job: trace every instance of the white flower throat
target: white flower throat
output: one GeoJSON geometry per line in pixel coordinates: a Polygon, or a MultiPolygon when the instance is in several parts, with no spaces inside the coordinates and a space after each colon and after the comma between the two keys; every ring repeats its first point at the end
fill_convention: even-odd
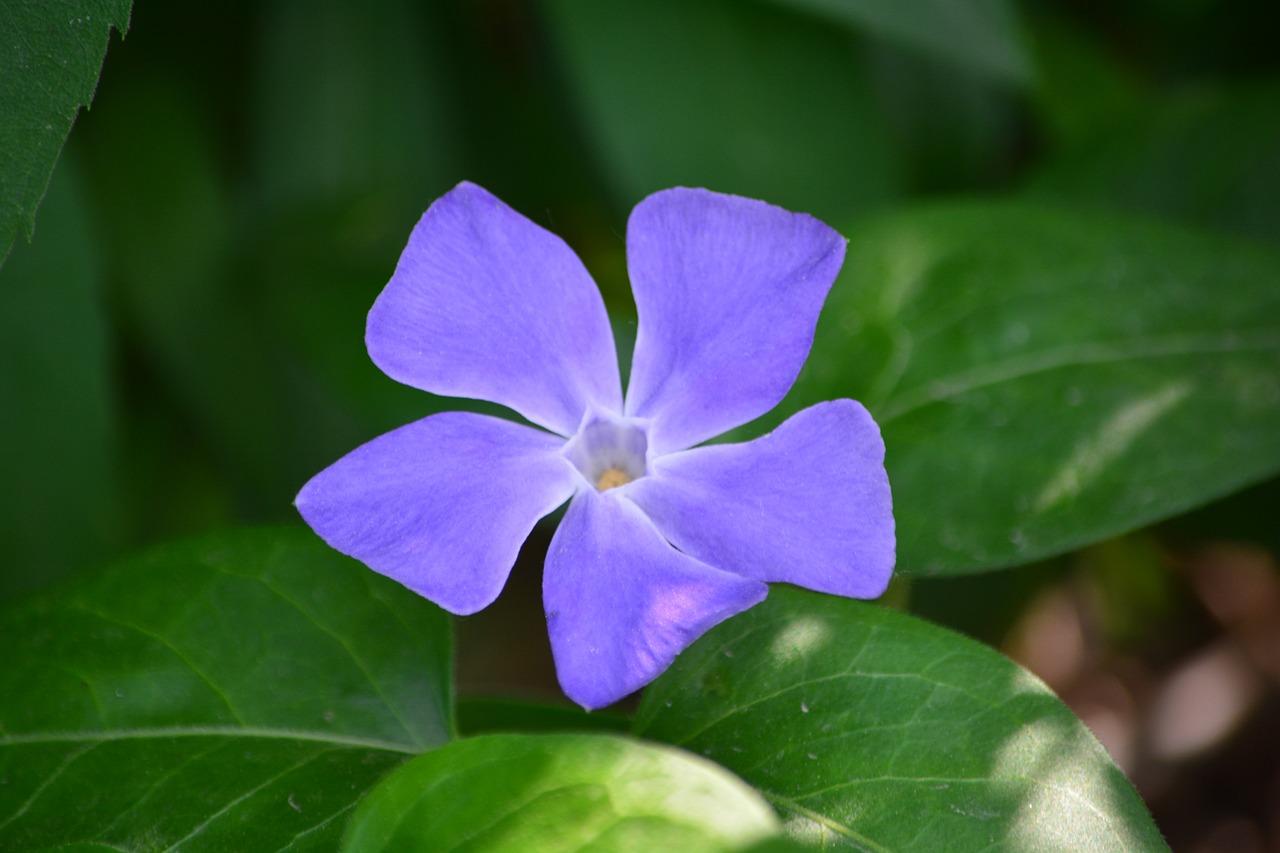
{"type": "Polygon", "coordinates": [[[591,484],[600,492],[623,485],[644,476],[647,472],[646,461],[648,442],[644,424],[635,420],[589,417],[584,422],[577,434],[565,447],[565,455],[591,484]]]}

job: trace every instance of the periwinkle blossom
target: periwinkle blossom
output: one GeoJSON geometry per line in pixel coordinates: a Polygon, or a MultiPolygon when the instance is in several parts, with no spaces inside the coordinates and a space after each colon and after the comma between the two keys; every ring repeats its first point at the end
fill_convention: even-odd
{"type": "Polygon", "coordinates": [[[471,614],[489,605],[501,591],[521,545],[539,519],[570,500],[546,557],[543,600],[557,673],[565,694],[587,709],[609,705],[657,677],[683,649],[711,627],[765,599],[768,582],[784,582],[839,595],[871,599],[884,592],[895,560],[894,527],[880,431],[861,404],[843,398],[804,409],[761,438],[743,444],[697,445],[770,411],[792,386],[809,352],[820,309],[843,261],[846,240],[822,222],[762,202],[698,189],[678,188],[655,193],[636,206],[627,225],[627,259],[639,320],[630,382],[623,396],[614,341],[600,293],[570,247],[477,186],[464,182],[430,206],[413,231],[393,275],[368,315],[366,342],[371,358],[390,378],[432,393],[485,400],[509,407],[536,426],[463,411],[432,415],[368,442],[315,476],[296,497],[300,514],[326,542],[455,614],[471,614]]]}

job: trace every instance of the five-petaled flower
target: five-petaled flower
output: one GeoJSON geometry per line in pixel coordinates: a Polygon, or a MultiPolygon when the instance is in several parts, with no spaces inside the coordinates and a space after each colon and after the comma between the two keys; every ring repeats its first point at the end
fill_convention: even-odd
{"type": "Polygon", "coordinates": [[[892,571],[896,542],[880,431],[864,408],[852,400],[834,400],[803,409],[762,438],[743,444],[696,445],[772,410],[794,383],[811,346],[818,314],[844,259],[845,240],[821,221],[753,200],[684,187],[656,193],[636,206],[627,225],[627,259],[639,320],[632,372],[624,399],[611,329],[599,291],[569,246],[477,186],[465,182],[432,204],[414,230],[395,272],[369,313],[366,340],[371,359],[390,377],[425,391],[504,404],[542,429],[475,413],[443,412],[401,427],[356,449],[309,481],[295,500],[301,515],[325,541],[456,614],[473,614],[496,599],[534,523],[571,498],[545,559],[544,602],[557,675],[567,695],[585,708],[600,708],[647,684],[707,629],[765,599],[768,582],[785,582],[844,596],[871,598],[883,593],[892,571]]]}

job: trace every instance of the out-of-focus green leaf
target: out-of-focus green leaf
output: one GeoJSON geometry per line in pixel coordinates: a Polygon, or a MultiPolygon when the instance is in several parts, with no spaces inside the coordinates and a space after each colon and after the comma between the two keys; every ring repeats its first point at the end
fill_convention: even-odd
{"type": "Polygon", "coordinates": [[[262,18],[254,115],[255,193],[270,206],[307,204],[326,199],[353,199],[378,211],[389,206],[405,231],[430,200],[466,176],[457,173],[457,120],[448,107],[445,86],[446,71],[439,43],[444,37],[432,27],[432,5],[406,0],[373,0],[362,5],[358,15],[342,0],[272,0],[262,18]]]}
{"type": "Polygon", "coordinates": [[[737,0],[614,2],[547,0],[542,6],[571,91],[576,96],[584,130],[619,197],[628,206],[653,191],[682,184],[745,195],[836,219],[875,207],[897,193],[899,169],[881,117],[873,108],[865,66],[848,34],[783,10],[737,0]]]}
{"type": "Polygon", "coordinates": [[[182,410],[197,437],[220,460],[244,507],[260,517],[278,517],[309,472],[299,466],[294,455],[289,390],[275,346],[279,333],[263,320],[258,282],[245,281],[236,265],[234,212],[227,173],[215,151],[213,117],[199,111],[199,99],[179,82],[150,76],[127,78],[100,99],[85,136],[91,182],[97,194],[99,218],[120,284],[123,316],[154,376],[182,410]]]}
{"type": "Polygon", "coordinates": [[[711,763],[669,748],[614,736],[577,734],[541,735],[506,734],[461,740],[408,762],[384,779],[368,796],[354,815],[343,849],[347,853],[434,851],[465,849],[476,853],[586,851],[677,851],[695,853],[739,850],[778,831],[776,819],[766,802],[742,782],[711,763]]]}
{"type": "Polygon", "coordinates": [[[1274,81],[1239,88],[1189,90],[1113,116],[1051,157],[1029,181],[1027,196],[1036,200],[1113,211],[1157,216],[1280,243],[1280,100],[1280,82],[1274,81]]]}
{"type": "Polygon", "coordinates": [[[123,33],[128,29],[132,0],[0,0],[0,119],[0,265],[18,235],[32,236],[36,209],[44,195],[60,151],[80,107],[92,100],[112,27],[123,33]]]}
{"type": "Polygon", "coordinates": [[[131,850],[334,850],[354,803],[392,766],[447,741],[451,733],[450,628],[446,615],[414,594],[327,548],[308,532],[272,529],[244,531],[158,548],[0,611],[0,645],[6,652],[0,683],[0,848],[18,850],[79,843],[131,850]]]}
{"type": "Polygon", "coordinates": [[[1026,85],[1032,77],[1031,62],[1026,52],[1015,5],[1007,0],[969,0],[959,3],[946,0],[798,0],[774,0],[785,5],[812,10],[834,19],[844,21],[872,35],[915,48],[938,58],[958,65],[969,71],[1013,84],[1026,85]]]}
{"type": "Polygon", "coordinates": [[[1180,512],[1266,477],[1280,468],[1280,259],[1254,245],[1152,224],[1005,204],[962,204],[909,212],[851,229],[846,264],[822,314],[811,357],[796,387],[773,418],[820,400],[846,396],[864,401],[884,431],[898,530],[900,571],[930,574],[962,573],[1021,563],[1087,544],[1180,512]]]}
{"type": "Polygon", "coordinates": [[[1013,90],[929,56],[899,48],[895,43],[868,43],[866,50],[879,112],[884,115],[893,135],[895,151],[902,160],[904,179],[910,192],[953,192],[988,187],[1005,182],[1019,147],[1024,145],[1019,106],[1013,90]]]}
{"type": "Polygon", "coordinates": [[[67,162],[52,181],[38,239],[29,245],[19,243],[0,275],[0,519],[0,598],[49,580],[82,563],[102,557],[112,539],[113,505],[119,480],[113,463],[117,437],[106,321],[101,307],[102,259],[89,233],[75,163],[67,162]]]}
{"type": "Polygon", "coordinates": [[[1034,39],[1038,66],[1037,81],[1031,100],[1051,146],[1073,143],[1095,132],[1099,126],[1141,107],[1153,95],[1142,86],[1134,69],[1125,65],[1121,57],[1112,53],[1104,42],[1071,22],[1066,15],[1056,12],[1054,7],[1042,4],[1035,7],[1028,16],[1028,25],[1034,39]]]}
{"type": "Polygon", "coordinates": [[[776,586],[765,603],[713,629],[646,690],[636,721],[636,733],[678,745],[723,764],[760,789],[782,814],[788,834],[817,848],[874,851],[1151,851],[1167,849],[1137,794],[1089,731],[1043,684],[989,647],[914,618],[865,603],[776,586]]]}

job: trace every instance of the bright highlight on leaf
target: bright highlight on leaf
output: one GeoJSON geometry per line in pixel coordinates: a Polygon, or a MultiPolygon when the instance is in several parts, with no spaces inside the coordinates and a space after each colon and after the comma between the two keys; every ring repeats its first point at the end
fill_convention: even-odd
{"type": "Polygon", "coordinates": [[[535,851],[678,851],[682,853],[730,853],[778,833],[778,818],[758,793],[715,764],[672,748],[614,736],[579,734],[535,735],[501,734],[466,739],[418,757],[390,774],[366,797],[352,819],[342,853],[373,853],[408,850],[481,850],[487,853],[531,853],[535,851]]]}
{"type": "Polygon", "coordinates": [[[524,539],[538,519],[572,498],[547,557],[543,594],[557,673],[567,695],[588,709],[610,704],[648,683],[705,630],[764,599],[768,582],[781,581],[846,596],[876,597],[888,583],[896,552],[891,502],[878,428],[862,406],[848,399],[822,403],[799,412],[770,435],[745,445],[694,446],[763,414],[787,394],[808,354],[819,311],[843,260],[845,241],[824,223],[758,201],[689,188],[655,193],[635,207],[627,227],[628,264],[640,318],[631,378],[624,400],[614,342],[601,297],[580,261],[565,244],[475,185],[464,183],[434,203],[414,230],[393,277],[369,313],[366,341],[372,358],[391,378],[434,393],[483,399],[510,407],[546,431],[476,414],[451,413],[425,418],[364,445],[313,478],[297,496],[298,511],[328,543],[458,614],[474,613],[497,598],[524,539]]]}
{"type": "Polygon", "coordinates": [[[1097,853],[1168,850],[1137,793],[1082,722],[1039,681],[989,647],[907,615],[885,608],[783,588],[757,609],[703,637],[646,691],[634,725],[637,734],[671,743],[721,763],[761,790],[779,811],[789,834],[818,849],[892,851],[927,850],[1093,851],[1097,853]]]}

